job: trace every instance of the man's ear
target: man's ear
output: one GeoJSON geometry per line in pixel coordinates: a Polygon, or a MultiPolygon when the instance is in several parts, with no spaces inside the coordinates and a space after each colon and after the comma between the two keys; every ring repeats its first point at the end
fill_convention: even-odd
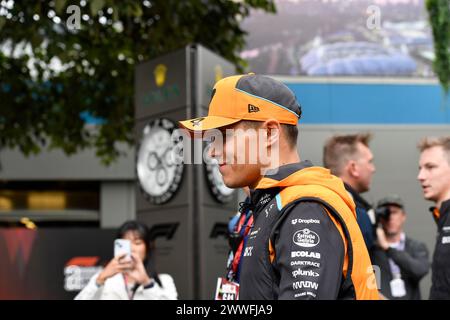
{"type": "Polygon", "coordinates": [[[359,172],[357,166],[356,161],[352,160],[350,160],[347,165],[347,170],[350,176],[353,177],[358,178],[359,176],[359,172]]]}
{"type": "Polygon", "coordinates": [[[267,120],[263,123],[262,128],[266,129],[266,146],[272,146],[278,143],[279,143],[281,134],[281,125],[278,120],[272,119],[268,119],[270,120],[267,120]]]}

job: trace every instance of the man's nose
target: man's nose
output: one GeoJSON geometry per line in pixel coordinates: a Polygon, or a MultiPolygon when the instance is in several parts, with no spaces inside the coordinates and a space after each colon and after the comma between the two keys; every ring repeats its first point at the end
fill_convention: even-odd
{"type": "Polygon", "coordinates": [[[418,174],[417,179],[420,181],[422,181],[426,178],[424,177],[425,175],[423,171],[423,170],[420,169],[418,174]]]}

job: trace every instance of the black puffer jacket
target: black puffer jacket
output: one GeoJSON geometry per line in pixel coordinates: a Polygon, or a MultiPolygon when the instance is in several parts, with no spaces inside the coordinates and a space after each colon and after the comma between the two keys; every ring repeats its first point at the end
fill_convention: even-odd
{"type": "Polygon", "coordinates": [[[432,265],[432,285],[430,293],[430,299],[449,300],[450,298],[450,199],[442,203],[441,207],[437,211],[436,208],[431,208],[438,227],[437,234],[437,238],[432,265]]]}

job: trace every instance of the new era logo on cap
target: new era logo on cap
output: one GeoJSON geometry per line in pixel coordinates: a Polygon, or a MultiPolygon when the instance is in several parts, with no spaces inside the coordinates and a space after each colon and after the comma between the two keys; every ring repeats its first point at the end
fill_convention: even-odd
{"type": "Polygon", "coordinates": [[[260,110],[259,108],[251,104],[248,104],[248,112],[250,113],[255,112],[259,112],[260,110]]]}

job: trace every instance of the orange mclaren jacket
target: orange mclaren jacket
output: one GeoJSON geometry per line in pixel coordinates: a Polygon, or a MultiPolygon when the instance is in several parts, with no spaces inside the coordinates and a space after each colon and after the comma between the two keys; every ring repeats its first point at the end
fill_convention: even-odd
{"type": "Polygon", "coordinates": [[[245,242],[245,247],[242,259],[240,283],[240,299],[378,299],[378,291],[373,270],[363,237],[356,221],[355,204],[345,189],[342,180],[330,174],[329,170],[321,167],[313,167],[309,160],[299,163],[286,165],[278,168],[276,173],[272,173],[262,178],[255,189],[250,192],[253,206],[254,224],[245,242]]]}

